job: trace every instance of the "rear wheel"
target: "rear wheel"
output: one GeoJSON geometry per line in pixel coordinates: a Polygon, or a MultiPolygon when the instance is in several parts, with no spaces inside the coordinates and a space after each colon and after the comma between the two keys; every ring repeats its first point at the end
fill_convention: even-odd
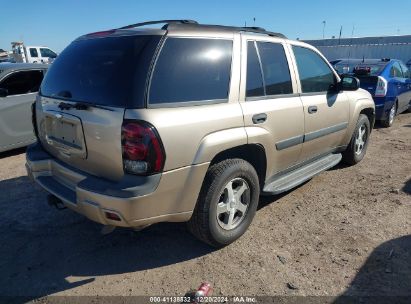
{"type": "Polygon", "coordinates": [[[391,108],[386,119],[382,121],[382,125],[385,127],[391,127],[393,124],[397,109],[396,103],[395,101],[391,108]]]}
{"type": "Polygon", "coordinates": [[[343,157],[343,161],[347,164],[354,165],[361,161],[365,155],[368,144],[370,132],[370,123],[368,118],[365,114],[360,114],[356,127],[351,139],[350,143],[345,151],[342,153],[343,157]]]}
{"type": "Polygon", "coordinates": [[[213,165],[209,168],[198,199],[193,215],[188,224],[188,227],[191,233],[201,240],[215,247],[219,247],[230,244],[240,237],[246,230],[250,224],[255,214],[258,203],[259,193],[259,182],[257,174],[252,165],[244,160],[240,159],[228,159],[213,165]]]}

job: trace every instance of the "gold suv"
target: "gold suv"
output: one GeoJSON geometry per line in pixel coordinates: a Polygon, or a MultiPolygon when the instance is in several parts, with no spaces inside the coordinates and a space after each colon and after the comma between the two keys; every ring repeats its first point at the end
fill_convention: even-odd
{"type": "Polygon", "coordinates": [[[374,120],[374,103],[370,94],[359,88],[358,79],[351,77],[340,78],[324,57],[314,47],[298,41],[290,41],[284,35],[256,28],[203,25],[191,20],[162,20],[135,24],[112,30],[88,34],[77,39],[66,48],[51,66],[43,82],[34,107],[33,120],[38,143],[28,148],[26,165],[29,176],[50,194],[50,202],[70,208],[103,225],[130,227],[141,227],[163,221],[181,222],[186,221],[191,232],[200,239],[214,246],[224,246],[239,238],[247,229],[255,214],[260,194],[272,195],[287,191],[340,162],[355,164],[364,157],[374,120]],[[163,28],[147,28],[152,24],[164,24],[163,28]]]}

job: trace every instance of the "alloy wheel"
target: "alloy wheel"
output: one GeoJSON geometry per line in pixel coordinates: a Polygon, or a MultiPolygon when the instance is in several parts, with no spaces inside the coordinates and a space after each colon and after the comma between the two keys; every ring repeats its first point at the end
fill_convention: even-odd
{"type": "Polygon", "coordinates": [[[392,125],[395,117],[396,111],[396,107],[395,102],[394,104],[390,110],[389,115],[389,125],[392,125]]]}
{"type": "Polygon", "coordinates": [[[220,196],[219,201],[217,205],[217,220],[220,227],[226,230],[231,230],[239,226],[244,219],[247,212],[250,201],[249,193],[250,189],[248,183],[242,178],[234,178],[226,184],[220,196]]]}
{"type": "Polygon", "coordinates": [[[355,140],[355,152],[358,156],[359,155],[363,152],[366,142],[367,138],[367,128],[365,124],[362,124],[358,129],[358,131],[355,140]]]}

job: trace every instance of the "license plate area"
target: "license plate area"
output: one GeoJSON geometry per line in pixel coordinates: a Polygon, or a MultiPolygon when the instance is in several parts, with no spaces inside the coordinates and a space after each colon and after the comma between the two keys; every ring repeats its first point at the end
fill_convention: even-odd
{"type": "Polygon", "coordinates": [[[51,111],[46,113],[45,122],[45,135],[47,143],[54,148],[59,151],[62,155],[70,157],[73,156],[80,157],[85,159],[87,156],[82,125],[80,118],[70,114],[51,111]]]}

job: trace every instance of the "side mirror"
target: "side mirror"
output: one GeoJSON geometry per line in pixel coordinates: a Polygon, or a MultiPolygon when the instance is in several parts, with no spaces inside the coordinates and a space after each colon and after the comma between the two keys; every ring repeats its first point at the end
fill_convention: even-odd
{"type": "Polygon", "coordinates": [[[341,82],[340,81],[340,86],[341,90],[346,91],[355,91],[359,89],[360,87],[360,81],[358,78],[350,76],[343,76],[341,82]]]}
{"type": "Polygon", "coordinates": [[[8,90],[4,88],[0,88],[0,97],[7,97],[8,95],[8,90]]]}

